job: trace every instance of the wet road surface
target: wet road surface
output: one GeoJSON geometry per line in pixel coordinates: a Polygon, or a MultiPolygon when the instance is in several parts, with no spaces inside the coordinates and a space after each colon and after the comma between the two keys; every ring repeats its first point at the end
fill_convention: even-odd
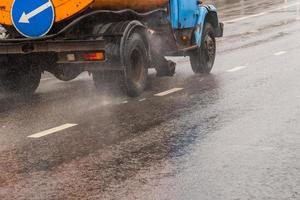
{"type": "Polygon", "coordinates": [[[46,73],[34,99],[24,100],[0,96],[0,199],[181,199],[264,199],[293,200],[300,199],[300,65],[298,61],[300,52],[300,1],[250,1],[216,1],[222,19],[226,24],[225,37],[218,41],[218,55],[213,73],[208,76],[193,75],[187,58],[174,59],[178,63],[176,76],[169,78],[158,78],[151,72],[149,88],[140,98],[131,99],[124,96],[102,95],[96,94],[91,78],[84,74],[74,81],[67,83],[59,82],[46,73]]]}

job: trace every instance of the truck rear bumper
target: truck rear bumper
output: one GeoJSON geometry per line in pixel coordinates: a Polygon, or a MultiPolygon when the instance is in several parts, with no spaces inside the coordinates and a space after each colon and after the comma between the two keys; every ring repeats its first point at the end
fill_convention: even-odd
{"type": "Polygon", "coordinates": [[[105,50],[105,41],[103,40],[91,40],[93,41],[85,40],[53,40],[41,41],[19,42],[12,42],[14,43],[6,42],[1,42],[1,39],[0,42],[0,55],[15,54],[43,53],[52,52],[56,53],[67,52],[92,51],[105,50]]]}
{"type": "MultiPolygon", "coordinates": [[[[29,56],[33,59],[38,58],[35,62],[44,62],[49,63],[48,59],[50,58],[50,62],[56,61],[53,63],[46,68],[49,69],[54,66],[71,67],[80,68],[83,70],[119,70],[123,69],[120,62],[120,59],[115,59],[111,56],[112,52],[107,52],[105,40],[47,40],[43,41],[3,42],[0,41],[0,62],[8,62],[8,57],[12,58],[19,55],[29,56]],[[97,53],[101,53],[101,59],[92,56],[97,53]],[[91,55],[92,58],[83,58],[87,55],[91,55]]],[[[0,69],[1,71],[1,64],[0,69]]]]}

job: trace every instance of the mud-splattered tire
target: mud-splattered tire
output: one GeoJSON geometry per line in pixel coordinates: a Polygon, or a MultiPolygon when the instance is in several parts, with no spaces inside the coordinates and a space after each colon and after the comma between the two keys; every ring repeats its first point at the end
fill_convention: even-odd
{"type": "MultiPolygon", "coordinates": [[[[149,59],[149,51],[147,34],[142,24],[140,24],[134,21],[127,26],[129,31],[124,33],[123,37],[120,42],[118,40],[113,43],[108,44],[106,48],[107,49],[109,60],[113,62],[111,65],[113,65],[115,60],[117,65],[120,60],[123,67],[118,72],[116,69],[113,71],[97,71],[93,72],[93,77],[96,88],[100,91],[106,90],[117,91],[124,93],[131,97],[137,97],[145,90],[147,83],[148,69],[150,64],[149,59]]],[[[107,66],[112,67],[114,66],[107,66]]]]}
{"type": "Polygon", "coordinates": [[[19,63],[23,65],[21,66],[9,68],[4,72],[0,75],[0,88],[3,92],[8,93],[16,94],[20,95],[29,96],[33,94],[39,86],[41,78],[41,69],[28,63],[19,63]]]}
{"type": "Polygon", "coordinates": [[[146,88],[148,72],[149,64],[149,54],[147,42],[147,38],[144,28],[136,28],[130,35],[126,41],[124,46],[123,53],[123,58],[125,67],[124,71],[124,75],[126,88],[126,92],[129,96],[134,97],[139,96],[144,90],[146,88]]]}
{"type": "Polygon", "coordinates": [[[199,73],[208,74],[210,73],[213,67],[215,61],[216,53],[216,43],[214,30],[211,24],[207,22],[204,26],[201,47],[193,51],[190,56],[190,60],[192,68],[192,69],[195,73],[199,73]]]}

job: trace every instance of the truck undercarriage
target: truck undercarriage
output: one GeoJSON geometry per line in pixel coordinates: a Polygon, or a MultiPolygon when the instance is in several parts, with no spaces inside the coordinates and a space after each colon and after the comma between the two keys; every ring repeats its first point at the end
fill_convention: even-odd
{"type": "MultiPolygon", "coordinates": [[[[137,96],[142,93],[145,87],[147,79],[147,73],[149,68],[156,68],[159,76],[172,76],[175,72],[175,63],[166,60],[164,56],[187,56],[196,57],[191,62],[195,65],[200,65],[197,63],[198,54],[193,52],[198,51],[198,46],[193,44],[193,33],[198,29],[196,28],[181,30],[173,30],[168,19],[169,16],[168,9],[158,9],[150,12],[141,14],[132,10],[112,11],[101,10],[95,11],[87,11],[71,18],[63,23],[55,25],[49,35],[39,38],[34,39],[21,37],[15,30],[7,28],[7,37],[0,40],[0,86],[6,92],[15,92],[23,94],[30,94],[34,92],[38,86],[41,72],[47,71],[51,73],[61,80],[66,81],[74,79],[83,71],[89,71],[93,76],[96,87],[101,89],[108,82],[122,82],[126,89],[126,93],[131,96],[137,96]]],[[[222,35],[222,29],[217,22],[217,26],[209,27],[213,34],[211,39],[212,47],[213,61],[215,54],[215,37],[222,35]]],[[[194,72],[205,72],[202,69],[194,72]]]]}

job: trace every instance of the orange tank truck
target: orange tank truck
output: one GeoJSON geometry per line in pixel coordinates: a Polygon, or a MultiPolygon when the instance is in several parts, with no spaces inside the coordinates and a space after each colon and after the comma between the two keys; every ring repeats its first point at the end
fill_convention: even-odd
{"type": "MultiPolygon", "coordinates": [[[[103,9],[114,10],[130,9],[138,11],[146,11],[150,10],[166,5],[168,2],[168,0],[149,0],[145,1],[137,0],[52,0],[55,10],[55,22],[59,22],[72,16],[85,10],[89,8],[93,10],[103,9]]],[[[0,24],[8,25],[12,25],[11,16],[11,8],[14,0],[0,0],[0,24]]]]}
{"type": "Polygon", "coordinates": [[[77,78],[83,72],[88,72],[92,77],[96,91],[115,92],[122,92],[131,97],[136,97],[142,94],[148,85],[148,71],[151,67],[156,70],[158,76],[173,76],[175,72],[175,63],[167,59],[168,56],[190,56],[190,63],[193,71],[198,74],[208,74],[213,69],[216,53],[216,38],[223,36],[223,25],[219,20],[216,8],[212,5],[205,5],[201,0],[0,0],[0,91],[10,94],[25,95],[26,97],[33,94],[39,86],[42,73],[49,72],[62,81],[70,81],[77,78]]]}

